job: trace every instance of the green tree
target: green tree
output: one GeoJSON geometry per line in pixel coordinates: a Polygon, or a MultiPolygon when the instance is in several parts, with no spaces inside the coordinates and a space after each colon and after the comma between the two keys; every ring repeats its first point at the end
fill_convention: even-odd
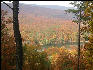
{"type": "Polygon", "coordinates": [[[24,69],[27,70],[48,70],[50,67],[49,68],[50,64],[50,63],[47,57],[47,53],[43,51],[42,50],[40,46],[26,45],[28,44],[24,45],[24,69]]]}
{"type": "MultiPolygon", "coordinates": [[[[91,21],[91,17],[89,15],[88,17],[88,13],[86,17],[85,15],[85,11],[86,7],[88,11],[89,11],[86,5],[86,3],[87,1],[76,1],[69,3],[72,4],[75,8],[76,6],[76,9],[72,9],[64,10],[69,13],[73,13],[75,15],[75,19],[73,19],[73,22],[79,23],[82,22],[80,23],[84,26],[80,28],[80,34],[85,36],[82,36],[86,39],[85,40],[88,38],[89,32],[89,23],[88,23],[90,19],[91,21]],[[81,19],[80,16],[80,10],[81,8],[81,19]],[[80,6],[81,6],[82,7],[80,7],[80,6]],[[80,22],[80,20],[81,20],[81,21],[80,22]]],[[[93,3],[93,1],[88,1],[90,3],[93,3]]],[[[92,10],[91,9],[91,11],[92,11],[92,10]]]]}
{"type": "Polygon", "coordinates": [[[72,21],[78,23],[81,21],[78,20],[81,20],[82,25],[83,23],[83,27],[79,30],[81,31],[81,36],[82,34],[84,38],[88,40],[88,44],[87,42],[84,47],[85,48],[84,55],[85,55],[83,59],[87,60],[86,61],[86,69],[88,70],[92,70],[93,68],[92,69],[93,63],[93,56],[92,58],[93,52],[93,1],[74,1],[74,2],[70,4],[74,5],[74,7],[78,8],[76,9],[70,9],[65,11],[70,13],[71,12],[75,14],[76,18],[76,19],[72,21]],[[81,18],[79,18],[80,16],[79,12],[80,10],[80,5],[81,7],[81,18]]]}

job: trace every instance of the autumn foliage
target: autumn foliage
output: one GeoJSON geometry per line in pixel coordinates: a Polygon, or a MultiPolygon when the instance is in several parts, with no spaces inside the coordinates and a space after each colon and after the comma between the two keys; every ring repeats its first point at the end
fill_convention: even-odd
{"type": "Polygon", "coordinates": [[[1,67],[2,65],[1,69],[4,70],[6,69],[9,70],[14,68],[15,70],[15,54],[16,50],[15,52],[16,49],[13,35],[10,35],[9,32],[10,31],[7,26],[8,24],[12,22],[13,21],[8,20],[10,19],[5,17],[7,15],[7,11],[1,10],[1,22],[2,20],[1,25],[1,67]]]}
{"type": "MultiPolygon", "coordinates": [[[[78,41],[77,40],[77,32],[74,31],[77,31],[77,24],[76,24],[69,20],[65,21],[61,21],[61,19],[57,19],[55,20],[52,18],[50,19],[42,17],[40,19],[40,16],[35,18],[32,14],[31,19],[33,18],[33,22],[29,23],[30,24],[26,24],[25,25],[25,20],[19,20],[21,24],[19,24],[20,26],[20,31],[22,36],[23,50],[24,57],[23,60],[23,70],[77,70],[77,56],[78,58],[77,46],[75,45],[59,45],[62,44],[72,42],[78,41]],[[24,23],[22,23],[23,21],[24,23]],[[74,24],[74,28],[73,26],[74,24]],[[54,24],[51,24],[52,23],[54,24]]],[[[1,70],[16,70],[16,49],[14,39],[12,23],[12,19],[11,17],[7,17],[8,12],[3,10],[1,10],[1,70]]],[[[90,20],[86,20],[88,21],[87,25],[81,28],[81,41],[84,41],[84,43],[85,44],[81,45],[80,56],[80,70],[93,70],[93,12],[90,10],[93,10],[93,6],[89,3],[91,3],[91,1],[87,1],[84,3],[86,7],[84,14],[84,17],[90,17],[90,20]],[[86,31],[90,34],[87,36],[82,33],[85,33],[86,31]],[[86,36],[87,38],[87,43],[86,40],[86,36]]],[[[21,17],[20,19],[22,19],[21,17]]]]}

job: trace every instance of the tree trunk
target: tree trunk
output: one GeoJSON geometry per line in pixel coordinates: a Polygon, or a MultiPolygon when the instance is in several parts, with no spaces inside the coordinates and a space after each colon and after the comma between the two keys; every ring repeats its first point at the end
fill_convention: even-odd
{"type": "Polygon", "coordinates": [[[22,40],[19,28],[18,16],[19,6],[19,1],[13,1],[13,26],[14,34],[16,45],[16,63],[17,61],[16,66],[16,70],[22,70],[23,60],[23,53],[22,44],[22,40]]]}
{"type": "Polygon", "coordinates": [[[78,33],[79,31],[78,36],[78,69],[76,70],[80,70],[80,29],[81,17],[81,5],[80,7],[80,18],[78,26],[78,33]]]}

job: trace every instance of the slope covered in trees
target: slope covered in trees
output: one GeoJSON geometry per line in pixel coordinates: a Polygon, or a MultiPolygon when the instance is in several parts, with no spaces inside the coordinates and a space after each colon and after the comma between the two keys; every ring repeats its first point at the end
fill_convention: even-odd
{"type": "MultiPolygon", "coordinates": [[[[30,15],[28,16],[34,15],[35,17],[40,16],[42,16],[50,18],[58,18],[65,19],[69,20],[73,18],[74,15],[70,13],[71,14],[66,14],[64,10],[58,10],[60,9],[56,10],[58,9],[54,9],[43,7],[38,6],[40,5],[35,5],[35,6],[28,4],[22,4],[20,3],[19,5],[20,11],[19,15],[23,15],[22,19],[23,17],[24,19],[26,15],[27,16],[30,15]],[[72,15],[73,15],[73,16],[72,17],[72,15]]],[[[9,10],[9,8],[5,5],[1,3],[2,4],[1,7],[3,10],[6,10],[10,12],[8,13],[12,13],[11,10],[9,10]]],[[[12,4],[10,3],[9,4],[12,8],[12,4]]],[[[63,8],[64,8],[64,7],[63,6],[63,8]]]]}
{"type": "MultiPolygon", "coordinates": [[[[20,4],[19,20],[21,33],[24,40],[25,41],[29,41],[33,42],[33,41],[37,40],[38,44],[42,45],[46,45],[57,44],[59,45],[66,42],[77,42],[77,24],[72,22],[72,20],[68,19],[72,17],[73,16],[70,14],[63,14],[66,12],[63,10],[58,10],[47,8],[45,8],[37,6],[22,4],[20,4]],[[55,15],[59,16],[57,15],[61,16],[60,18],[55,16],[55,15]],[[70,15],[71,17],[69,17],[70,15]]],[[[4,5],[2,5],[2,9],[5,9],[4,7],[6,6],[4,5]]],[[[10,27],[12,27],[11,23],[9,26],[10,27]]],[[[7,13],[10,14],[12,15],[12,13],[7,13]]],[[[7,8],[6,8],[7,10],[9,9],[7,8]]]]}
{"type": "MultiPolygon", "coordinates": [[[[41,16],[36,16],[33,14],[29,13],[28,15],[23,14],[26,16],[23,18],[22,19],[22,14],[19,14],[19,26],[22,37],[23,49],[24,60],[23,61],[23,70],[78,70],[77,68],[78,66],[78,53],[76,45],[61,45],[59,48],[59,45],[54,45],[60,43],[62,44],[68,42],[72,42],[77,41],[78,26],[77,26],[76,22],[81,22],[77,19],[73,22],[71,20],[67,20],[62,18],[58,18],[41,16]],[[44,45],[49,45],[49,47],[44,49],[41,47],[47,47],[44,45]],[[32,15],[29,15],[30,14],[32,15]]],[[[91,70],[93,69],[93,31],[93,1],[87,1],[83,2],[79,3],[81,4],[77,4],[80,2],[71,3],[79,8],[75,9],[71,10],[71,9],[67,11],[77,14],[76,15],[77,18],[79,18],[80,17],[79,12],[80,10],[79,6],[82,5],[82,7],[81,9],[83,13],[82,12],[81,25],[81,41],[85,41],[85,43],[84,44],[80,46],[80,59],[79,70],[91,70]]],[[[10,13],[5,12],[7,11],[1,10],[1,47],[1,69],[4,70],[16,70],[16,49],[16,45],[14,39],[13,29],[12,18],[8,17],[10,13]]]]}

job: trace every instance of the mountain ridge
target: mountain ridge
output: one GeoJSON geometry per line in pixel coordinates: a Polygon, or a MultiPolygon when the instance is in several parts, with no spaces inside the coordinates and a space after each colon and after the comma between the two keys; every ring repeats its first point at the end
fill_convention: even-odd
{"type": "MultiPolygon", "coordinates": [[[[54,7],[53,6],[56,6],[56,8],[59,7],[61,6],[58,6],[54,5],[52,6],[48,5],[40,5],[32,4],[28,4],[20,3],[19,6],[19,14],[23,14],[27,16],[28,14],[28,17],[31,13],[32,14],[36,16],[42,16],[50,18],[52,17],[55,18],[59,18],[68,20],[72,20],[74,15],[71,13],[66,14],[66,12],[65,11],[61,9],[61,10],[58,8],[59,9],[54,9],[54,7]],[[46,6],[47,6],[47,7],[46,8],[46,6]],[[50,8],[49,9],[49,7],[50,7],[50,8]]],[[[11,13],[12,13],[10,9],[8,7],[1,3],[1,9],[6,10],[10,11],[8,12],[11,13]]],[[[8,4],[12,7],[12,5],[13,4],[9,3],[8,4]]]]}

